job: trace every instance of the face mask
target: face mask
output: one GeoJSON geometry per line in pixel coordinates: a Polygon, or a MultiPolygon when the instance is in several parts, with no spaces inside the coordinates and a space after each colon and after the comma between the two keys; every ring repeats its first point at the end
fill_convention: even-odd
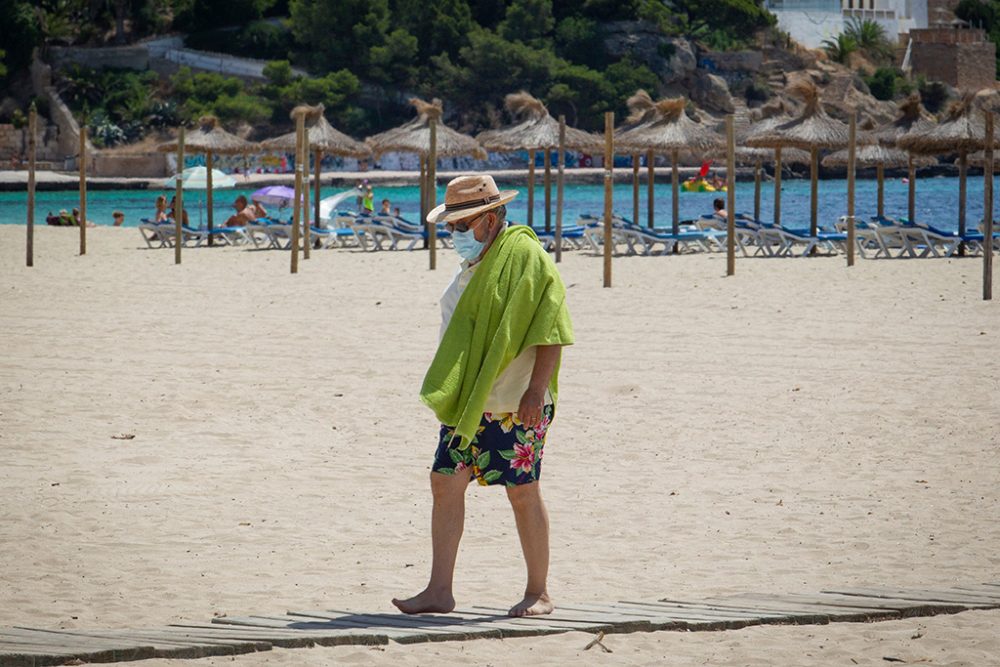
{"type": "Polygon", "coordinates": [[[464,232],[454,231],[452,234],[452,239],[456,252],[464,259],[470,261],[477,259],[482,252],[485,245],[485,241],[478,241],[475,237],[475,230],[471,229],[464,232]]]}

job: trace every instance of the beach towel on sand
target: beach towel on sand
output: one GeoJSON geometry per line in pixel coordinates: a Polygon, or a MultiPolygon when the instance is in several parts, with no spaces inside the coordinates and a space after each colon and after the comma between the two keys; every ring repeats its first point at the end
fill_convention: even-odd
{"type": "MultiPolygon", "coordinates": [[[[531,346],[573,344],[572,327],[565,301],[565,288],[554,264],[541,246],[534,232],[526,226],[516,225],[510,227],[498,237],[483,259],[463,292],[423,382],[420,399],[431,408],[442,424],[456,427],[455,435],[459,437],[458,449],[466,449],[475,435],[490,391],[497,377],[515,357],[531,346]]],[[[558,365],[550,380],[549,389],[554,404],[557,396],[558,365]]]]}

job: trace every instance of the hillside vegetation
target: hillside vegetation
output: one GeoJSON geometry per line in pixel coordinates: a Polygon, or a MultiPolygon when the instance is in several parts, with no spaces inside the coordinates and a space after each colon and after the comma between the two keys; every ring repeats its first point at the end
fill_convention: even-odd
{"type": "MultiPolygon", "coordinates": [[[[33,48],[57,45],[114,45],[172,31],[185,31],[189,47],[270,60],[267,83],[252,86],[228,77],[182,71],[164,83],[147,74],[66,69],[59,84],[72,107],[88,115],[99,139],[109,144],[136,138],[144,129],[212,113],[229,122],[287,124],[287,112],[293,102],[325,103],[332,121],[358,136],[377,131],[406,119],[411,113],[404,101],[411,95],[444,98],[448,121],[469,130],[495,125],[501,118],[503,94],[523,88],[544,100],[554,114],[565,113],[570,123],[588,129],[599,128],[603,111],[625,112],[625,99],[641,86],[656,91],[663,81],[650,67],[649,56],[606,49],[607,27],[633,21],[665,38],[685,36],[717,50],[747,47],[771,30],[775,20],[756,0],[423,0],[4,0],[0,5],[0,51],[8,79],[24,74],[33,48]],[[292,77],[290,66],[304,68],[313,75],[306,80],[292,77]]],[[[665,40],[651,57],[671,58],[672,44],[665,40]]]]}

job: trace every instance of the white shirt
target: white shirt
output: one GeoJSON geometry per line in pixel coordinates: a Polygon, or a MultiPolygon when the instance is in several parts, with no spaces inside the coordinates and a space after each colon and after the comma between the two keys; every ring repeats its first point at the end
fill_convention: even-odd
{"type": "MultiPolygon", "coordinates": [[[[525,350],[511,361],[509,365],[498,375],[488,396],[484,408],[484,412],[497,413],[517,412],[523,395],[529,386],[536,358],[536,347],[532,346],[525,350]]],[[[443,338],[463,291],[467,286],[479,264],[470,265],[468,261],[463,261],[458,271],[440,299],[442,321],[439,340],[443,338]]],[[[544,403],[548,404],[552,403],[551,395],[546,387],[544,403]]]]}

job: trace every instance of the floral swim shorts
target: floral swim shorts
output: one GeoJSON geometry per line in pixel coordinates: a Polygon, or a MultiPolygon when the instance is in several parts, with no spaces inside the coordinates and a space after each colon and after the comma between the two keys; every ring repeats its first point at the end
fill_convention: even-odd
{"type": "Polygon", "coordinates": [[[509,487],[535,482],[540,478],[542,457],[546,434],[554,416],[554,404],[544,405],[542,420],[535,428],[527,428],[519,421],[514,413],[485,413],[470,446],[463,450],[450,446],[455,428],[442,425],[432,471],[443,474],[468,474],[470,479],[475,478],[481,486],[504,484],[509,487]]]}

